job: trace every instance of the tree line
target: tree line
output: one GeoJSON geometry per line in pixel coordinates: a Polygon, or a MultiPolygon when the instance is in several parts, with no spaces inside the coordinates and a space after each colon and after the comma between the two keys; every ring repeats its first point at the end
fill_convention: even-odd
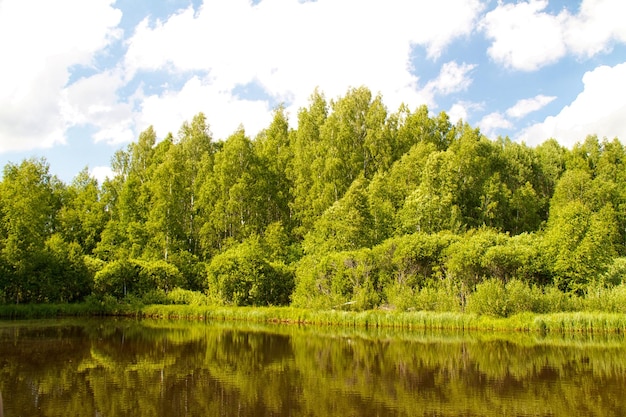
{"type": "Polygon", "coordinates": [[[357,308],[387,307],[436,309],[465,307],[467,297],[488,281],[493,287],[521,285],[529,291],[584,295],[591,288],[609,288],[621,284],[626,268],[626,150],[618,139],[610,140],[589,136],[569,150],[551,138],[535,148],[500,137],[492,141],[465,122],[451,123],[444,111],[433,116],[424,105],[413,110],[403,105],[393,114],[379,97],[364,87],[351,89],[342,97],[330,100],[315,90],[307,107],[298,110],[296,127],[291,129],[285,108],[278,107],[269,126],[251,139],[241,127],[225,140],[213,139],[206,117],[200,113],[160,141],[151,126],[140,134],[137,141],[116,152],[111,162],[114,176],[100,184],[83,169],[69,185],[53,176],[45,159],[31,159],[5,166],[0,188],[0,303],[76,302],[88,297],[138,298],[148,302],[173,302],[173,294],[202,294],[209,302],[239,305],[291,305],[324,308],[347,305],[357,308]]]}

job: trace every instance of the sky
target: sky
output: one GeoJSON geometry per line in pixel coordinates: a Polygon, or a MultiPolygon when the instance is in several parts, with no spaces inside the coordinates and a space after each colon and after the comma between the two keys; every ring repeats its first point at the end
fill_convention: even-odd
{"type": "Polygon", "coordinates": [[[135,140],[151,124],[160,138],[178,131],[183,123],[202,111],[206,115],[214,140],[224,140],[242,126],[251,138],[270,123],[274,108],[284,104],[292,126],[296,128],[298,109],[305,107],[316,87],[330,100],[343,96],[349,89],[363,86],[380,95],[391,114],[403,103],[414,109],[425,103],[434,115],[445,110],[453,122],[466,121],[492,139],[502,135],[534,147],[552,137],[567,148],[595,133],[600,139],[626,138],[626,0],[528,0],[524,1],[452,0],[59,0],[0,0],[0,167],[32,157],[46,159],[52,173],[68,184],[84,168],[101,181],[109,174],[112,154],[135,140]]]}

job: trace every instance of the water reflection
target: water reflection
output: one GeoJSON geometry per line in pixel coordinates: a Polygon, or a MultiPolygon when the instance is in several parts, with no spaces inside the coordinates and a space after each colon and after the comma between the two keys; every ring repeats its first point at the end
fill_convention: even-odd
{"type": "Polygon", "coordinates": [[[0,326],[0,390],[5,394],[7,415],[53,416],[82,415],[117,416],[184,416],[207,415],[304,416],[404,416],[426,415],[449,416],[529,416],[626,415],[626,400],[622,394],[626,383],[626,346],[621,336],[607,335],[598,337],[564,336],[545,338],[533,335],[458,334],[423,332],[363,331],[346,329],[281,327],[153,321],[90,320],[82,322],[23,323],[0,326]]]}

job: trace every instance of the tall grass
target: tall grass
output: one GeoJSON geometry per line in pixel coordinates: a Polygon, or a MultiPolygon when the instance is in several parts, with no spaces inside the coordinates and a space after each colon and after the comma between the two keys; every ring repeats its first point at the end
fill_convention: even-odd
{"type": "Polygon", "coordinates": [[[4,318],[17,319],[40,318],[46,318],[62,316],[95,316],[97,312],[84,302],[79,304],[20,304],[0,305],[0,317],[4,318]]]}
{"type": "Polygon", "coordinates": [[[339,309],[327,309],[321,310],[290,307],[241,307],[219,306],[203,294],[186,290],[172,291],[167,294],[153,294],[150,299],[138,299],[129,297],[121,301],[109,296],[88,298],[83,304],[46,304],[0,305],[0,318],[43,318],[63,316],[125,316],[214,321],[235,321],[257,323],[266,322],[362,328],[387,328],[404,329],[514,331],[549,333],[602,333],[611,332],[626,333],[626,286],[622,285],[610,288],[592,286],[583,297],[564,293],[555,288],[538,289],[515,281],[504,284],[491,280],[478,285],[476,291],[469,295],[464,312],[456,295],[443,288],[422,289],[410,294],[410,299],[400,299],[399,294],[395,294],[396,299],[403,302],[404,309],[388,306],[384,309],[375,309],[363,311],[347,311],[339,309]],[[436,302],[439,297],[444,297],[444,302],[436,302]]]}
{"type": "Polygon", "coordinates": [[[470,313],[438,312],[421,311],[417,312],[407,312],[372,310],[359,312],[335,310],[327,310],[319,311],[286,307],[218,307],[169,305],[171,306],[154,305],[141,308],[140,314],[145,317],[175,319],[191,319],[211,321],[235,321],[277,323],[364,328],[376,328],[453,330],[470,331],[474,330],[555,333],[586,332],[601,333],[611,332],[616,333],[626,333],[626,315],[617,313],[577,312],[553,313],[549,314],[519,313],[506,318],[470,313]]]}

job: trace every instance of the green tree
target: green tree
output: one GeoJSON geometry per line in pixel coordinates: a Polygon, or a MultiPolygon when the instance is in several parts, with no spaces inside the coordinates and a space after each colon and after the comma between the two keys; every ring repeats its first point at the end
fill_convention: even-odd
{"type": "Polygon", "coordinates": [[[185,250],[196,256],[200,254],[200,232],[202,220],[202,209],[199,205],[201,189],[207,177],[213,169],[214,157],[219,147],[213,141],[209,126],[203,113],[200,113],[193,117],[191,123],[183,123],[178,135],[179,139],[176,143],[176,151],[173,160],[177,161],[181,171],[183,188],[178,198],[181,206],[182,223],[185,240],[185,250]]]}
{"type": "Polygon", "coordinates": [[[406,203],[407,199],[419,186],[423,177],[423,171],[431,154],[437,152],[433,143],[421,142],[414,146],[400,159],[395,162],[388,171],[376,174],[371,181],[368,191],[368,197],[371,215],[373,219],[374,241],[381,242],[393,235],[397,226],[403,221],[398,218],[398,212],[406,203]]]}
{"type": "Polygon", "coordinates": [[[616,255],[616,249],[615,242],[618,235],[616,230],[615,211],[609,204],[598,211],[594,212],[584,204],[578,201],[574,201],[552,210],[544,238],[544,244],[542,251],[553,275],[554,283],[562,290],[571,291],[581,294],[590,280],[604,273],[616,255]]]}
{"type": "Polygon", "coordinates": [[[207,218],[201,230],[203,244],[207,253],[218,251],[223,247],[225,242],[231,241],[240,242],[255,233],[260,234],[264,227],[264,220],[262,216],[264,199],[262,191],[266,189],[260,169],[259,160],[254,151],[253,144],[242,128],[227,139],[220,150],[216,154],[212,174],[204,183],[201,192],[201,204],[207,214],[207,218]]]}
{"type": "Polygon", "coordinates": [[[327,102],[322,94],[317,90],[311,95],[309,107],[300,109],[298,113],[298,128],[290,137],[290,141],[293,152],[293,159],[288,171],[288,177],[293,184],[293,200],[290,206],[297,224],[295,231],[301,238],[312,226],[316,218],[330,205],[319,198],[321,187],[318,183],[320,182],[324,151],[322,145],[321,129],[325,122],[329,111],[327,102]]]}
{"type": "Polygon", "coordinates": [[[487,251],[494,246],[504,244],[509,237],[495,230],[487,228],[469,230],[457,241],[446,248],[444,266],[446,276],[458,285],[461,293],[464,298],[470,293],[474,291],[477,284],[490,275],[483,260],[487,251]]]}
{"type": "Polygon", "coordinates": [[[456,165],[453,154],[449,152],[433,152],[429,156],[422,171],[422,179],[418,186],[406,199],[404,205],[398,212],[398,220],[401,226],[401,230],[406,233],[420,232],[435,233],[443,230],[458,231],[462,224],[461,213],[455,201],[458,195],[458,187],[454,169],[456,165]]]}
{"type": "Polygon", "coordinates": [[[100,196],[101,192],[96,179],[89,175],[86,167],[74,179],[66,189],[62,206],[58,214],[60,225],[60,230],[64,240],[68,242],[75,242],[81,247],[84,254],[91,254],[100,240],[101,234],[106,224],[105,205],[100,196]]]}
{"type": "Polygon", "coordinates": [[[325,253],[356,249],[370,246],[372,241],[372,223],[366,194],[368,182],[364,177],[359,177],[352,185],[344,197],[327,209],[314,225],[312,230],[305,236],[303,247],[306,253],[325,253]]]}
{"type": "Polygon", "coordinates": [[[3,180],[0,184],[0,203],[3,234],[0,239],[1,254],[4,261],[6,274],[1,278],[4,291],[7,298],[17,303],[43,301],[46,297],[42,268],[45,268],[46,242],[56,231],[58,227],[57,215],[62,203],[63,186],[60,181],[49,173],[49,166],[44,159],[25,160],[19,165],[9,164],[5,167],[3,180]]]}
{"type": "Polygon", "coordinates": [[[146,226],[150,205],[151,194],[149,189],[151,173],[155,167],[154,160],[156,140],[156,133],[151,126],[141,133],[136,143],[131,143],[126,150],[116,152],[112,160],[112,168],[115,174],[113,179],[103,184],[105,207],[109,215],[109,219],[103,232],[101,241],[96,249],[96,253],[106,259],[122,259],[128,257],[140,257],[149,240],[149,233],[146,226]]]}
{"type": "Polygon", "coordinates": [[[260,206],[263,211],[264,224],[268,225],[275,222],[279,222],[291,229],[292,225],[290,206],[292,199],[293,183],[288,174],[293,156],[293,151],[290,145],[290,136],[287,116],[283,106],[279,106],[274,112],[274,117],[269,127],[261,132],[257,137],[254,144],[260,167],[259,172],[264,178],[265,190],[260,190],[263,200],[260,206]]]}

